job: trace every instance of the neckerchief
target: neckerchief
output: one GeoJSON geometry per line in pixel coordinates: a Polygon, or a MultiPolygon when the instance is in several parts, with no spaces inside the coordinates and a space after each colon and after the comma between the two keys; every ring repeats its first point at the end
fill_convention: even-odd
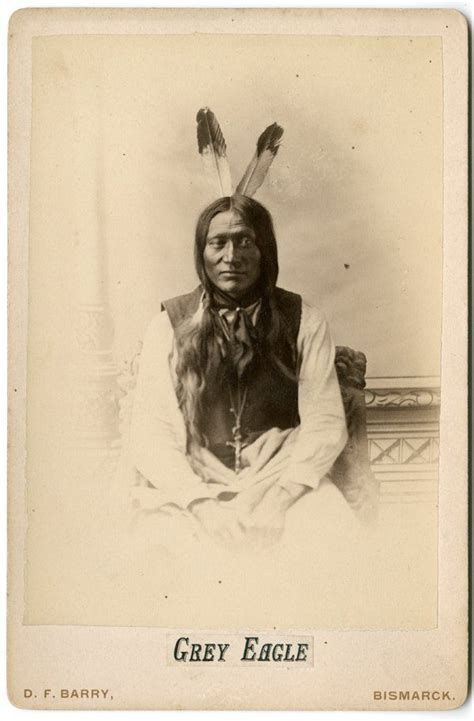
{"type": "Polygon", "coordinates": [[[221,353],[224,359],[230,363],[240,379],[254,357],[254,347],[257,337],[256,325],[260,312],[262,301],[258,298],[246,306],[240,304],[233,299],[228,299],[221,292],[212,295],[211,312],[221,353]]]}

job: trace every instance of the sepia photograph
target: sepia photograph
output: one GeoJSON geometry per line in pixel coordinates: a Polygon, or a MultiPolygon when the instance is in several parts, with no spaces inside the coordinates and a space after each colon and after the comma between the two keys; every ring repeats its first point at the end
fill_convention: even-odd
{"type": "MultiPolygon", "coordinates": [[[[457,466],[450,463],[456,450],[442,433],[457,393],[446,385],[464,315],[455,330],[449,318],[467,297],[450,270],[467,258],[465,203],[456,231],[446,181],[450,171],[465,202],[466,177],[453,149],[463,130],[448,124],[468,92],[448,73],[467,73],[465,20],[455,11],[209,11],[59,10],[18,12],[11,20],[11,182],[18,247],[10,251],[10,299],[17,293],[10,365],[20,356],[24,367],[14,369],[15,437],[25,456],[14,455],[10,467],[10,522],[19,541],[12,553],[11,582],[20,601],[11,617],[23,629],[92,629],[159,631],[169,667],[194,662],[315,667],[331,633],[373,632],[435,634],[442,624],[446,558],[442,544],[450,523],[462,529],[467,505],[449,515],[445,493],[464,493],[466,423],[457,418],[457,466]],[[20,99],[29,98],[30,114],[20,118],[20,99]],[[455,235],[462,240],[450,265],[449,256],[455,235]],[[24,57],[32,71],[25,85],[24,57]]],[[[192,694],[175,703],[186,708],[248,708],[219,694],[210,701],[192,694]]],[[[363,702],[354,691],[339,708],[377,708],[386,700],[378,689],[363,702]]],[[[456,707],[454,691],[444,697],[424,697],[423,709],[456,707]]],[[[175,708],[157,696],[153,702],[117,701],[118,707],[175,708]]],[[[330,708],[332,696],[315,701],[307,692],[300,707],[330,708]]],[[[461,598],[464,579],[460,551],[453,551],[461,598]]],[[[115,707],[109,696],[88,695],[93,707],[115,707]]],[[[40,693],[39,708],[57,708],[52,694],[40,693]]],[[[460,372],[458,402],[465,402],[467,376],[460,372]]],[[[37,696],[25,694],[19,680],[20,706],[37,696]]]]}

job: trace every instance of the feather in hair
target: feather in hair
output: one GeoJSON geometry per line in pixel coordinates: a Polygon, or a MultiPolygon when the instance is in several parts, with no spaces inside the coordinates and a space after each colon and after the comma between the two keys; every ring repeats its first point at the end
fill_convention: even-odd
{"type": "Polygon", "coordinates": [[[275,122],[264,130],[258,139],[256,152],[236,189],[237,194],[244,195],[248,197],[252,197],[261,185],[278,150],[284,130],[275,122]]]}
{"type": "Polygon", "coordinates": [[[226,154],[226,144],[219,124],[214,114],[208,107],[199,109],[196,117],[197,123],[197,132],[198,148],[202,158],[205,170],[211,182],[216,183],[221,197],[231,196],[233,192],[229,163],[226,154]]]}

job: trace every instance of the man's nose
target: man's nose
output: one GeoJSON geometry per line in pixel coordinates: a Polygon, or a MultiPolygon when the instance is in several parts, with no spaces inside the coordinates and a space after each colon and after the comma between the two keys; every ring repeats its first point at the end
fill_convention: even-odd
{"type": "Polygon", "coordinates": [[[224,260],[229,263],[235,262],[239,260],[239,255],[232,240],[228,240],[224,248],[224,260]]]}

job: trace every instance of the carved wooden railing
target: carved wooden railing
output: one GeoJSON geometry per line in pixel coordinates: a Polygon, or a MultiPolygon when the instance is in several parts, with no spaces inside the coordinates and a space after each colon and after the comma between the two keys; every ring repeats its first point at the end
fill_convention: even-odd
{"type": "Polygon", "coordinates": [[[438,485],[439,429],[440,386],[438,377],[387,377],[383,378],[368,378],[365,393],[367,412],[367,429],[369,448],[369,457],[372,469],[381,484],[381,502],[436,502],[438,485]]]}

